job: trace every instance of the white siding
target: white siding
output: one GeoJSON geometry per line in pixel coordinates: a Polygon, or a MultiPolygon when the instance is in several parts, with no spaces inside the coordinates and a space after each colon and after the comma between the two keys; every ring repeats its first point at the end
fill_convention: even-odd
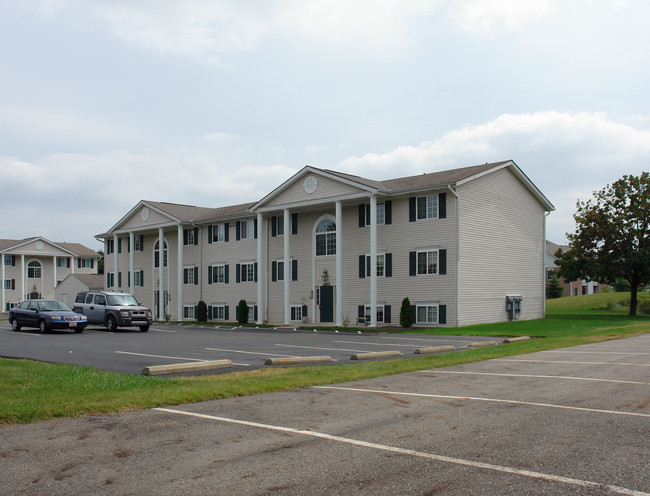
{"type": "Polygon", "coordinates": [[[460,230],[459,325],[504,321],[508,321],[505,305],[506,295],[523,295],[521,319],[535,319],[544,317],[544,257],[545,251],[544,228],[545,211],[543,207],[508,169],[502,169],[473,180],[458,187],[460,230]]]}

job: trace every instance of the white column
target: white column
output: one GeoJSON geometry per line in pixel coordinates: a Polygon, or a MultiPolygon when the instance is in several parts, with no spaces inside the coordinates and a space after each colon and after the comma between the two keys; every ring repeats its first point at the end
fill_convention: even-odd
{"type": "Polygon", "coordinates": [[[263,324],[265,311],[263,296],[263,290],[266,271],[263,262],[263,246],[264,232],[263,217],[262,213],[258,213],[257,216],[258,231],[257,242],[257,258],[258,270],[257,293],[257,303],[258,313],[257,324],[263,324]]]}
{"type": "Polygon", "coordinates": [[[377,327],[377,203],[376,198],[374,195],[370,197],[370,272],[370,316],[371,318],[370,327],[377,327]]]}
{"type": "Polygon", "coordinates": [[[335,205],[336,213],[336,263],[336,286],[335,290],[336,294],[336,326],[343,326],[343,308],[342,297],[343,293],[342,280],[342,218],[342,205],[340,201],[337,201],[335,205]]]}
{"type": "Polygon", "coordinates": [[[0,254],[1,260],[2,283],[2,306],[0,309],[0,311],[5,311],[6,309],[6,302],[5,283],[6,285],[5,278],[6,277],[5,270],[5,254],[0,254]]]}
{"type": "Polygon", "coordinates": [[[290,255],[290,237],[291,233],[290,218],[291,213],[289,209],[285,209],[283,215],[284,237],[284,323],[288,325],[290,322],[291,317],[290,298],[291,266],[290,255]]]}
{"type": "Polygon", "coordinates": [[[164,244],[163,229],[159,227],[159,305],[158,320],[165,320],[165,310],[164,285],[164,244]]]}
{"type": "Polygon", "coordinates": [[[25,258],[24,253],[21,257],[22,283],[22,295],[21,299],[26,299],[26,293],[25,289],[26,279],[27,275],[25,269],[25,258]]]}
{"type": "MultiPolygon", "coordinates": [[[[177,230],[177,238],[178,236],[177,244],[178,250],[177,273],[177,309],[178,313],[177,318],[180,322],[184,319],[183,308],[183,259],[183,246],[184,239],[183,234],[183,226],[179,224],[177,230]]],[[[201,266],[198,270],[202,270],[201,266]]]]}
{"type": "Polygon", "coordinates": [[[135,293],[135,278],[134,255],[135,250],[134,241],[134,234],[131,230],[129,233],[129,267],[130,289],[130,293],[133,294],[135,293]]]}
{"type": "Polygon", "coordinates": [[[57,257],[53,255],[53,291],[52,296],[54,299],[55,295],[55,289],[57,285],[57,257]]]}
{"type": "Polygon", "coordinates": [[[114,257],[114,289],[117,291],[119,287],[118,275],[119,271],[119,264],[118,241],[119,243],[118,235],[114,235],[114,244],[113,249],[114,249],[113,253],[114,257]]]}

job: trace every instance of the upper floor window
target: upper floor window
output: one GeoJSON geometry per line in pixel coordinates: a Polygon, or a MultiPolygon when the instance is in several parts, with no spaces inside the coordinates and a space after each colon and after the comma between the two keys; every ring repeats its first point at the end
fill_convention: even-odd
{"type": "Polygon", "coordinates": [[[138,235],[134,237],[134,251],[144,251],[144,236],[142,235],[138,235]]]}
{"type": "Polygon", "coordinates": [[[57,257],[56,262],[57,269],[58,268],[70,268],[70,258],[68,257],[57,257]]]}
{"type": "MultiPolygon", "coordinates": [[[[158,267],[160,266],[159,255],[159,240],[155,242],[154,249],[154,267],[158,267]]],[[[167,244],[165,241],[163,247],[163,266],[167,268],[168,262],[167,256],[168,254],[168,249],[167,244]]]]}
{"type": "Polygon", "coordinates": [[[5,255],[5,257],[4,262],[6,266],[15,266],[15,255],[5,255]]]}
{"type": "Polygon", "coordinates": [[[278,236],[280,236],[284,234],[284,216],[278,216],[272,218],[275,223],[275,231],[278,236]]]}
{"type": "Polygon", "coordinates": [[[198,245],[198,228],[192,228],[188,229],[183,229],[183,245],[198,245]]]}
{"type": "Polygon", "coordinates": [[[438,273],[438,250],[432,250],[430,251],[417,251],[417,275],[434,274],[438,273]]]}
{"type": "Polygon", "coordinates": [[[105,251],[107,256],[108,255],[114,253],[114,239],[112,238],[110,239],[106,239],[106,246],[105,251]]]}
{"type": "Polygon", "coordinates": [[[78,268],[93,268],[93,260],[90,258],[80,258],[78,264],[78,268]]]}
{"type": "Polygon", "coordinates": [[[446,218],[447,205],[446,198],[446,193],[440,193],[425,196],[409,198],[409,221],[414,222],[418,220],[429,219],[442,219],[446,218]]]}
{"type": "Polygon", "coordinates": [[[227,232],[228,224],[219,224],[217,225],[209,226],[208,233],[209,241],[210,243],[215,242],[223,242],[228,241],[227,232]]]}
{"type": "Polygon", "coordinates": [[[41,266],[40,262],[36,261],[31,261],[28,265],[28,278],[31,278],[40,279],[42,275],[41,272],[41,266]]]}
{"type": "MultiPolygon", "coordinates": [[[[385,254],[377,254],[377,276],[382,278],[385,274],[385,254]]],[[[366,277],[370,278],[371,274],[371,258],[370,254],[365,256],[366,264],[366,277]]]]}
{"type": "Polygon", "coordinates": [[[316,229],[316,255],[332,255],[336,254],[336,223],[330,219],[323,219],[318,225],[316,229]]]}

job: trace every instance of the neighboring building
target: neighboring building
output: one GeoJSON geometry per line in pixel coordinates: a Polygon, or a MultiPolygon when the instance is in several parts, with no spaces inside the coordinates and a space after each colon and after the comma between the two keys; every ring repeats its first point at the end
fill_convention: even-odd
{"type": "Polygon", "coordinates": [[[546,276],[547,282],[555,272],[564,290],[563,297],[593,294],[599,293],[602,285],[595,281],[581,280],[568,282],[557,274],[559,269],[555,263],[556,258],[555,255],[558,249],[566,251],[570,248],[565,245],[558,245],[547,240],[546,243],[546,276]]]}
{"type": "Polygon", "coordinates": [[[507,161],[384,181],[376,181],[334,171],[307,166],[257,202],[218,208],[205,208],[142,200],[105,233],[96,237],[105,241],[105,283],[108,287],[132,292],[142,303],[153,308],[155,319],[194,320],[196,303],[206,301],[210,320],[235,322],[237,303],[244,298],[251,309],[251,322],[337,324],[399,325],[400,304],[409,296],[417,326],[455,326],[508,320],[506,297],[522,297],[521,311],[516,318],[533,319],[544,317],[545,217],[554,207],[513,161],[507,161]]]}
{"type": "Polygon", "coordinates": [[[70,274],[97,274],[97,262],[101,255],[78,243],[58,243],[52,242],[42,237],[33,237],[21,240],[0,239],[0,268],[2,283],[2,309],[6,311],[25,299],[44,298],[55,298],[55,287],[70,274]]]}
{"type": "Polygon", "coordinates": [[[85,291],[100,290],[104,290],[104,278],[103,274],[73,274],[71,273],[59,284],[55,287],[55,299],[62,301],[72,307],[74,303],[77,293],[85,291]]]}

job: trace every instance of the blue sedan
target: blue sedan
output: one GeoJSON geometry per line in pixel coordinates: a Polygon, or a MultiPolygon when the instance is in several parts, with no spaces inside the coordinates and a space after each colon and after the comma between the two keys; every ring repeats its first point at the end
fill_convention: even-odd
{"type": "Polygon", "coordinates": [[[23,327],[27,327],[38,328],[41,333],[47,332],[53,329],[58,329],[73,330],[77,333],[81,333],[87,325],[87,317],[74,312],[70,307],[61,301],[39,299],[37,300],[27,300],[10,310],[9,321],[14,331],[19,331],[23,327]]]}

